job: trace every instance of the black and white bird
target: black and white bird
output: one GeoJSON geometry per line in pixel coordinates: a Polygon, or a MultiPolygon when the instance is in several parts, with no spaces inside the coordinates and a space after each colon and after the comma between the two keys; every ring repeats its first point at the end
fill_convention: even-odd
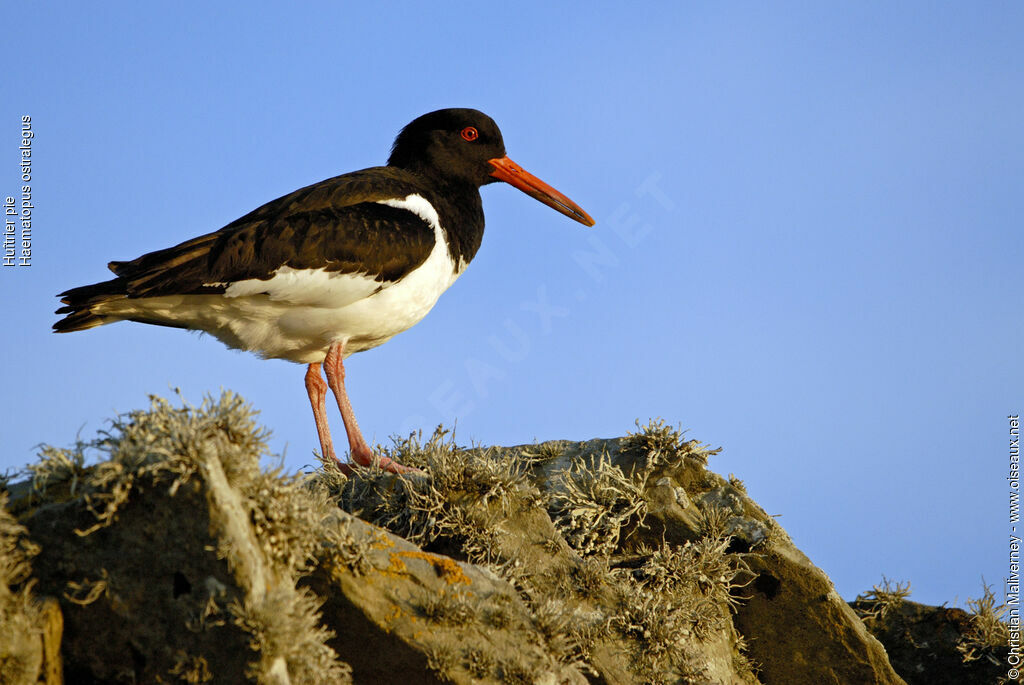
{"type": "Polygon", "coordinates": [[[362,467],[376,462],[383,469],[401,474],[412,469],[373,453],[361,435],[344,387],[344,357],[378,346],[420,321],[465,269],[481,245],[485,224],[479,187],[501,179],[582,224],[593,226],[592,218],[568,198],[508,159],[500,130],[491,118],[474,109],[445,109],[423,115],[406,126],[396,138],[387,165],[348,173],[307,186],[266,204],[216,231],[130,261],[113,261],[108,266],[117,278],[64,291],[57,313],[66,315],[52,327],[58,332],[76,331],[124,320],[203,331],[233,348],[308,365],[305,381],[324,458],[341,463],[334,451],[324,408],[328,386],[336,398],[347,433],[352,461],[362,467]]]}

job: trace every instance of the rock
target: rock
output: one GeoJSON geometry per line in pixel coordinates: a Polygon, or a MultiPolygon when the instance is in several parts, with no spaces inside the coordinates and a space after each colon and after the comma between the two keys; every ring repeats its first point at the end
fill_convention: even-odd
{"type": "Polygon", "coordinates": [[[321,543],[321,524],[332,509],[308,494],[301,481],[260,471],[258,461],[264,438],[239,400],[227,395],[218,403],[209,402],[201,409],[173,409],[158,399],[149,412],[137,412],[116,422],[110,437],[93,445],[107,452],[107,459],[86,469],[81,453],[48,450],[34,468],[36,487],[14,507],[33,541],[42,548],[34,563],[35,591],[59,599],[66,626],[62,647],[67,682],[243,682],[249,677],[262,682],[345,682],[349,669],[324,642],[328,632],[320,625],[317,598],[295,582],[321,543]]]}
{"type": "Polygon", "coordinates": [[[317,568],[305,584],[326,600],[321,612],[325,623],[337,635],[327,643],[352,667],[354,680],[361,683],[476,682],[501,682],[507,674],[518,673],[529,674],[530,682],[585,683],[586,679],[575,669],[559,664],[534,642],[535,635],[528,610],[512,586],[485,569],[424,550],[396,536],[340,511],[330,525],[339,526],[356,540],[364,555],[359,566],[328,561],[317,568]]]}
{"type": "MultiPolygon", "coordinates": [[[[582,443],[533,468],[543,476],[537,480],[554,489],[560,488],[558,474],[566,472],[573,460],[595,461],[602,455],[605,463],[643,481],[642,496],[646,504],[643,528],[637,518],[617,532],[617,552],[635,551],[643,545],[654,546],[662,539],[677,543],[696,540],[711,533],[724,536],[741,569],[731,587],[738,600],[732,622],[744,642],[746,655],[759,667],[758,674],[763,682],[792,684],[847,683],[903,683],[893,670],[882,645],[870,634],[850,607],[837,595],[828,577],[798,550],[784,532],[738,485],[706,470],[706,458],[711,454],[696,442],[685,442],[656,422],[630,439],[594,440],[582,443]],[[684,508],[679,502],[694,503],[684,508]]],[[[526,446],[514,450],[545,450],[526,446]]]]}
{"type": "Polygon", "coordinates": [[[738,630],[749,640],[751,657],[763,665],[759,676],[767,683],[775,682],[799,684],[834,683],[903,683],[890,664],[884,648],[865,628],[858,618],[835,592],[828,577],[787,541],[758,554],[747,556],[751,571],[757,575],[749,587],[749,598],[739,608],[735,621],[738,630]]]}
{"type": "Polygon", "coordinates": [[[893,588],[886,580],[884,585],[850,603],[869,629],[885,646],[894,667],[910,685],[962,685],[971,683],[988,684],[1020,682],[1021,678],[1008,679],[1009,635],[1001,607],[996,606],[991,591],[986,587],[982,599],[967,602],[975,612],[969,613],[963,609],[919,604],[905,599],[909,592],[909,584],[893,588]]]}
{"type": "Polygon", "coordinates": [[[14,519],[7,509],[9,493],[0,493],[0,682],[11,685],[28,685],[38,683],[57,685],[63,682],[62,662],[60,652],[63,623],[61,611],[55,599],[40,596],[34,591],[30,563],[39,551],[39,547],[28,539],[27,530],[14,519]]]}
{"type": "MultiPolygon", "coordinates": [[[[92,445],[107,454],[97,465],[85,467],[82,453],[48,449],[34,469],[35,487],[17,486],[20,497],[12,506],[38,553],[32,578],[35,592],[59,598],[67,626],[62,646],[68,682],[217,682],[318,683],[525,682],[583,683],[587,680],[573,664],[558,661],[542,645],[531,613],[515,588],[490,570],[427,551],[338,509],[318,480],[259,471],[264,435],[252,421],[252,412],[232,395],[197,408],[175,409],[157,399],[149,412],[136,412],[116,422],[110,437],[92,445]]],[[[42,643],[30,643],[19,670],[30,683],[42,669],[42,643]]]]}
{"type": "Polygon", "coordinates": [[[17,600],[29,640],[18,642],[24,683],[43,680],[59,645],[67,682],[456,683],[900,683],[882,647],[828,581],[733,478],[725,479],[705,469],[711,451],[658,421],[625,438],[494,448],[460,449],[442,430],[428,440],[398,440],[385,452],[425,472],[403,478],[365,468],[348,478],[332,469],[298,477],[258,468],[266,437],[240,399],[229,394],[198,407],[175,408],[156,398],[150,410],[122,416],[100,440],[68,450],[44,449],[41,461],[30,468],[33,482],[11,485],[12,499],[0,567],[18,567],[0,587],[17,600]],[[86,466],[87,449],[98,451],[98,461],[86,466]],[[52,628],[64,617],[63,640],[52,628]]]}

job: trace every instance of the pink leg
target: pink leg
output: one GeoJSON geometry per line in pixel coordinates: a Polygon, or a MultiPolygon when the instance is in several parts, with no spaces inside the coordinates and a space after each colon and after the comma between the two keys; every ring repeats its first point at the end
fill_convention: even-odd
{"type": "Polygon", "coordinates": [[[324,459],[332,459],[340,465],[341,463],[334,451],[326,414],[325,400],[328,387],[320,375],[321,363],[309,364],[305,377],[305,383],[314,415],[317,431],[321,446],[321,454],[324,459]]]}
{"type": "Polygon", "coordinates": [[[376,462],[383,470],[394,473],[403,473],[418,472],[419,470],[399,463],[389,458],[376,455],[369,447],[362,436],[344,386],[343,343],[333,343],[329,349],[323,365],[328,384],[336,398],[346,430],[349,442],[351,459],[360,466],[368,466],[376,462]]]}

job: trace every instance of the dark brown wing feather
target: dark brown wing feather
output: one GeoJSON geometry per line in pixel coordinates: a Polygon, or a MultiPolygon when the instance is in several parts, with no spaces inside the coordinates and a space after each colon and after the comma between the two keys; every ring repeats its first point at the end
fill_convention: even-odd
{"type": "Polygon", "coordinates": [[[399,280],[425,260],[436,241],[432,227],[410,211],[379,204],[380,200],[402,198],[413,193],[427,194],[413,175],[400,169],[380,167],[342,175],[301,189],[266,204],[213,233],[197,237],[173,247],[149,253],[134,260],[110,262],[109,267],[118,277],[109,281],[71,289],[60,294],[64,305],[56,313],[68,315],[54,325],[55,331],[78,330],[106,322],[89,311],[91,307],[111,299],[149,297],[178,294],[216,294],[224,291],[231,282],[255,278],[268,279],[280,266],[373,274],[383,283],[399,280]]]}

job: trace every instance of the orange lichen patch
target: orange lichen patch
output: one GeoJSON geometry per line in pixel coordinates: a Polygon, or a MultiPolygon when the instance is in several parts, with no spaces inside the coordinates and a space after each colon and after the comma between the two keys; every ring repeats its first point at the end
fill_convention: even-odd
{"type": "MultiPolygon", "coordinates": [[[[391,554],[393,566],[397,557],[417,558],[426,561],[432,565],[437,573],[449,584],[461,583],[469,585],[473,582],[465,575],[460,565],[452,559],[417,550],[413,551],[400,552],[391,554]]],[[[403,561],[402,565],[403,571],[405,566],[403,561]]],[[[401,558],[396,561],[401,562],[401,558]]]]}
{"type": "Polygon", "coordinates": [[[400,553],[391,553],[389,556],[389,566],[381,571],[381,573],[388,576],[395,577],[408,574],[408,570],[404,560],[400,558],[400,553]]]}
{"type": "Polygon", "coordinates": [[[376,549],[385,549],[394,547],[394,541],[389,538],[383,531],[378,530],[373,532],[374,539],[370,542],[369,547],[376,549]]]}
{"type": "Polygon", "coordinates": [[[391,611],[386,614],[382,620],[384,627],[384,631],[389,634],[391,633],[395,622],[401,619],[410,623],[416,623],[422,620],[420,618],[404,610],[398,605],[393,605],[391,611]]]}
{"type": "Polygon", "coordinates": [[[385,626],[385,630],[387,633],[391,633],[391,623],[402,617],[404,613],[399,606],[395,605],[390,612],[383,617],[383,622],[385,626]]]}

